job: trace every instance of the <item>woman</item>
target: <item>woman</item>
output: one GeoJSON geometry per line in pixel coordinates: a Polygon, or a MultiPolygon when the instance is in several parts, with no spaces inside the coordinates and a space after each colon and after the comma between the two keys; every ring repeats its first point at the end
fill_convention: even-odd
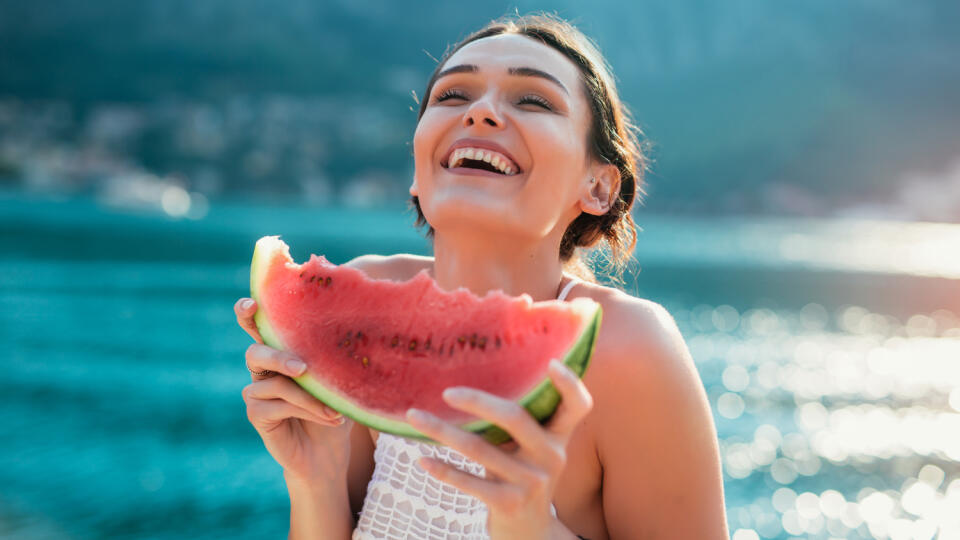
{"type": "MultiPolygon", "coordinates": [[[[306,368],[297,358],[262,345],[252,345],[245,356],[254,381],[243,392],[249,419],[283,469],[291,501],[291,538],[536,538],[612,538],[727,539],[717,436],[701,381],[674,321],[661,306],[597,284],[576,250],[604,243],[621,267],[637,240],[629,211],[642,182],[643,156],[603,59],[592,43],[571,25],[552,16],[538,15],[495,21],[463,40],[443,57],[427,86],[414,139],[415,175],[410,191],[420,225],[428,225],[435,256],[362,256],[348,263],[376,278],[407,280],[424,268],[445,291],[464,286],[480,296],[493,289],[541,300],[586,296],[602,304],[604,320],[592,363],[582,382],[559,364],[551,368],[551,377],[563,396],[561,406],[547,426],[540,426],[518,406],[482,392],[459,387],[444,395],[450,404],[506,427],[517,442],[497,447],[417,410],[409,413],[411,424],[447,446],[437,447],[378,433],[344,419],[299,388],[291,379],[306,368]],[[462,161],[463,157],[490,163],[504,174],[478,171],[479,161],[462,161]]],[[[252,319],[257,306],[248,298],[236,305],[238,322],[262,344],[252,319]]]]}

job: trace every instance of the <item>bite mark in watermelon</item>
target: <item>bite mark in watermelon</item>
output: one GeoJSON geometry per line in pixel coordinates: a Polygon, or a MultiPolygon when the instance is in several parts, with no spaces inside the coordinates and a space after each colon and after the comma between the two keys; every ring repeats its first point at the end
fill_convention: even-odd
{"type": "Polygon", "coordinates": [[[412,438],[430,440],[405,421],[406,410],[415,406],[497,443],[511,439],[501,428],[448,406],[440,396],[445,388],[465,385],[519,402],[541,423],[552,415],[561,398],[547,376],[548,361],[557,357],[582,378],[592,355],[602,315],[600,305],[586,297],[565,301],[533,302],[528,294],[512,297],[495,290],[481,298],[464,288],[448,292],[439,288],[425,269],[406,282],[370,279],[359,269],[334,265],[321,256],[312,255],[307,263],[297,265],[290,256],[288,246],[275,235],[257,241],[251,268],[251,297],[257,301],[256,324],[265,344],[298,355],[309,367],[295,381],[325,404],[360,423],[380,431],[412,438]]]}

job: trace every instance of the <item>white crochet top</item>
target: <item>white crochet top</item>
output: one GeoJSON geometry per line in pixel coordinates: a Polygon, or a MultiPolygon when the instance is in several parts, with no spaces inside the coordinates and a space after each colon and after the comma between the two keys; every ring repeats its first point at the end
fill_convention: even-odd
{"type": "MultiPolygon", "coordinates": [[[[454,465],[462,470],[482,477],[486,476],[484,467],[449,448],[382,433],[378,436],[375,452],[375,469],[369,484],[358,524],[353,534],[353,540],[389,539],[443,540],[450,539],[479,540],[489,538],[486,530],[487,508],[480,500],[434,478],[416,463],[420,457],[432,457],[454,465]]],[[[579,281],[573,277],[558,295],[558,300],[564,300],[572,287],[579,281]]]]}

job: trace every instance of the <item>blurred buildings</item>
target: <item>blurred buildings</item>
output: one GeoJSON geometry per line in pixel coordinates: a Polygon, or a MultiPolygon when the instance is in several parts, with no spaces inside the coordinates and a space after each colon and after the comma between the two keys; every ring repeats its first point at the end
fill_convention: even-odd
{"type": "Polygon", "coordinates": [[[407,185],[397,172],[374,163],[352,163],[337,150],[345,145],[362,145],[369,152],[389,146],[404,149],[405,130],[390,123],[388,116],[375,110],[326,99],[270,96],[261,98],[237,97],[218,104],[173,100],[144,103],[100,103],[80,112],[65,101],[0,99],[0,181],[5,187],[58,196],[90,194],[109,204],[137,208],[162,207],[172,215],[196,215],[209,198],[246,196],[311,204],[343,204],[351,206],[373,206],[405,198],[407,185]],[[193,200],[194,212],[188,210],[193,200]]]}

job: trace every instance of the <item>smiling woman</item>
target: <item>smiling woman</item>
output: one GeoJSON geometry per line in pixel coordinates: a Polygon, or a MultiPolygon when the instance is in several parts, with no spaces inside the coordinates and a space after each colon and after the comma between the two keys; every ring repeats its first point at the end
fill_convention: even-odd
{"type": "MultiPolygon", "coordinates": [[[[438,107],[458,109],[478,100],[483,107],[488,89],[498,94],[489,99],[506,101],[510,112],[493,110],[494,115],[521,113],[527,121],[517,125],[517,135],[529,144],[540,142],[537,148],[529,148],[531,156],[538,154],[538,177],[562,178],[570,174],[550,169],[570,164],[568,159],[554,159],[558,156],[570,156],[611,165],[617,171],[616,178],[590,176],[591,188],[604,195],[597,202],[610,204],[609,209],[581,211],[563,233],[559,252],[564,269],[584,279],[595,281],[592,273],[576,251],[603,242],[608,249],[617,275],[621,273],[636,241],[636,233],[630,210],[638,193],[642,194],[643,177],[646,165],[638,135],[640,131],[630,118],[629,111],[621,102],[607,64],[592,41],[567,22],[547,14],[494,21],[464,39],[447,52],[428,82],[424,99],[420,103],[417,135],[429,135],[436,111],[430,109],[438,107]],[[458,53],[480,40],[499,41],[497,51],[488,51],[497,58],[496,63],[470,62],[470,56],[458,53]],[[524,65],[523,48],[537,47],[554,49],[551,55],[533,53],[535,65],[524,65]],[[501,73],[487,72],[492,66],[501,73]],[[495,82],[493,89],[481,88],[495,82]],[[517,61],[511,64],[511,54],[517,61]]],[[[424,213],[416,183],[411,188],[411,203],[418,215],[417,226],[428,226],[427,236],[433,238],[435,224],[424,213]]],[[[523,172],[520,165],[503,147],[488,145],[490,149],[505,153],[516,174],[523,172]]],[[[469,139],[455,142],[450,149],[478,142],[469,139]]],[[[496,127],[496,117],[482,120],[496,127]]],[[[445,153],[440,166],[447,167],[445,153]]],[[[470,172],[457,170],[462,175],[470,172]]]]}
{"type": "Polygon", "coordinates": [[[411,201],[434,246],[434,257],[364,255],[348,263],[376,279],[408,280],[424,269],[444,291],[465,288],[481,296],[494,289],[539,300],[592,298],[605,313],[592,362],[583,381],[558,364],[549,374],[563,401],[551,421],[542,427],[518,405],[472,388],[449,388],[443,396],[449,405],[505,428],[517,442],[496,446],[422,411],[410,409],[407,420],[441,447],[372,431],[340,417],[290,381],[306,368],[298,359],[263,345],[252,319],[257,307],[245,298],[235,306],[239,322],[260,344],[249,347],[246,361],[254,381],[243,390],[249,419],[284,470],[291,501],[291,538],[622,538],[727,539],[717,436],[702,383],[676,324],[662,306],[598,284],[578,251],[605,245],[620,273],[637,239],[630,211],[642,183],[645,164],[636,131],[616,93],[613,78],[597,48],[573,26],[553,16],[537,15],[493,21],[446,52],[427,85],[414,138],[415,177],[410,188],[411,201]]]}

